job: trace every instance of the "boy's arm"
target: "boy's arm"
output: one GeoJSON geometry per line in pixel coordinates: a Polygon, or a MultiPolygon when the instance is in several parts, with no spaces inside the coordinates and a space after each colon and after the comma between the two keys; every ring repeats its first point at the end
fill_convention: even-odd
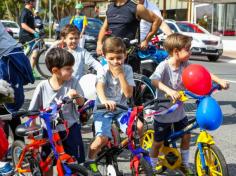
{"type": "Polygon", "coordinates": [[[129,85],[127,80],[126,79],[124,72],[123,72],[119,74],[118,77],[120,82],[121,88],[126,98],[131,98],[133,95],[133,86],[129,85]]]}
{"type": "Polygon", "coordinates": [[[89,66],[90,67],[94,68],[100,76],[101,73],[102,75],[103,73],[103,68],[101,64],[86,50],[85,50],[84,54],[85,60],[85,64],[89,66]]]}
{"type": "Polygon", "coordinates": [[[228,89],[229,87],[229,82],[225,81],[227,80],[221,79],[215,75],[211,73],[210,73],[212,80],[217,83],[224,89],[228,89]]]}

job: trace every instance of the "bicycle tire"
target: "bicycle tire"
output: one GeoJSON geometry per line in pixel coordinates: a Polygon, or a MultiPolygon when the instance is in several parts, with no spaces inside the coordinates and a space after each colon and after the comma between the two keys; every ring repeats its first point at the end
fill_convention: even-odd
{"type": "Polygon", "coordinates": [[[141,104],[153,99],[155,99],[156,95],[156,89],[152,86],[151,81],[149,78],[144,75],[139,74],[135,73],[134,72],[134,77],[135,85],[136,85],[134,89],[133,97],[133,101],[135,105],[141,105],[141,104]]]}
{"type": "MultiPolygon", "coordinates": [[[[132,168],[132,175],[135,176],[136,176],[136,174],[140,175],[141,176],[153,176],[154,174],[153,169],[152,171],[152,166],[147,162],[149,161],[147,161],[142,157],[141,159],[140,157],[139,169],[138,167],[138,172],[137,174],[135,170],[133,166],[132,168]]],[[[131,158],[132,160],[132,155],[131,158]]]]}
{"type": "Polygon", "coordinates": [[[46,79],[47,79],[51,76],[51,72],[47,69],[46,65],[45,60],[47,49],[42,49],[39,53],[36,59],[36,68],[40,75],[46,79]]]}
{"type": "Polygon", "coordinates": [[[197,176],[209,175],[209,176],[215,171],[219,173],[224,176],[228,176],[229,175],[228,171],[227,164],[223,155],[219,148],[215,145],[202,144],[204,154],[207,167],[208,169],[208,173],[204,173],[201,168],[201,163],[199,149],[196,150],[195,155],[195,171],[197,176]],[[215,159],[212,163],[212,160],[210,163],[207,161],[206,160],[209,156],[211,156],[215,157],[210,159],[215,159]],[[211,165],[211,164],[217,164],[212,166],[211,165]],[[208,155],[206,158],[207,153],[208,155]],[[207,152],[208,149],[208,153],[207,152]],[[210,152],[212,153],[209,153],[210,152]]]}

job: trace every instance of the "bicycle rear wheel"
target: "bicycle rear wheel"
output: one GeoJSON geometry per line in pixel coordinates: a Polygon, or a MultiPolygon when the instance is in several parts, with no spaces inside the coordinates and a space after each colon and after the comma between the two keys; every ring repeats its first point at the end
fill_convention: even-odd
{"type": "Polygon", "coordinates": [[[207,168],[206,170],[202,169],[202,165],[200,156],[200,152],[199,149],[196,150],[195,155],[195,167],[196,175],[201,176],[227,176],[229,175],[228,172],[227,164],[223,155],[220,150],[217,146],[213,145],[202,144],[204,155],[205,161],[207,168]]]}
{"type": "Polygon", "coordinates": [[[134,72],[134,77],[135,85],[136,85],[134,89],[133,97],[133,101],[135,105],[141,105],[141,104],[146,102],[150,100],[153,100],[156,96],[156,91],[154,87],[152,86],[151,81],[149,78],[144,75],[139,74],[135,73],[134,72]]]}
{"type": "Polygon", "coordinates": [[[135,176],[137,175],[135,174],[137,174],[141,176],[153,176],[154,174],[151,166],[143,157],[139,159],[141,160],[140,161],[138,169],[138,174],[136,171],[134,167],[132,167],[132,175],[135,176]]]}
{"type": "Polygon", "coordinates": [[[47,49],[44,49],[40,51],[36,60],[36,66],[37,70],[41,76],[47,79],[51,76],[51,73],[47,68],[45,61],[47,49]]]}

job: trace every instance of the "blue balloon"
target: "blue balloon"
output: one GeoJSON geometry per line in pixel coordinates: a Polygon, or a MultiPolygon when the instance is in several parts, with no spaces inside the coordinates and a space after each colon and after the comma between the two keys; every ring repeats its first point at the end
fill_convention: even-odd
{"type": "Polygon", "coordinates": [[[221,123],[222,125],[223,117],[222,112],[220,107],[216,100],[214,98],[210,97],[204,97],[206,98],[202,99],[197,108],[196,114],[196,118],[198,125],[199,123],[200,128],[207,130],[211,130],[209,131],[215,130],[220,127],[221,123]]]}

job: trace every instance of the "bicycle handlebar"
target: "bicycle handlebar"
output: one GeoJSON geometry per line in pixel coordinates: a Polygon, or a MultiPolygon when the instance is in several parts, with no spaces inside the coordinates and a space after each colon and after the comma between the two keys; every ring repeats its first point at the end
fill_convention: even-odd
{"type": "MultiPolygon", "coordinates": [[[[117,107],[124,110],[128,110],[128,107],[125,106],[120,104],[116,104],[116,108],[117,107]]],[[[103,104],[99,105],[97,105],[97,109],[99,110],[100,109],[106,109],[106,106],[103,104]]]]}
{"type": "Polygon", "coordinates": [[[204,96],[200,95],[197,95],[187,90],[183,92],[185,93],[185,94],[195,99],[201,99],[207,96],[209,96],[216,90],[220,90],[223,88],[218,84],[213,84],[213,85],[210,91],[207,95],[202,95],[204,96]]]}

